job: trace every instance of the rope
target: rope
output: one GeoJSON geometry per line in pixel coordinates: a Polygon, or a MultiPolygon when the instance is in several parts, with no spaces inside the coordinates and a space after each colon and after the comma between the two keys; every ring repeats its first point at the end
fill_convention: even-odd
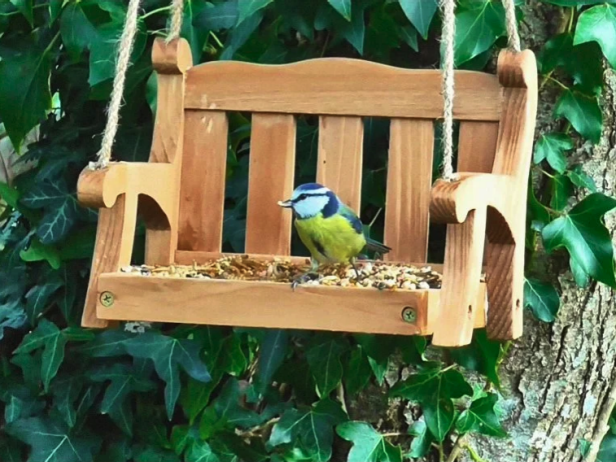
{"type": "MultiPolygon", "coordinates": [[[[121,106],[127,72],[138,26],[138,13],[141,0],[130,0],[127,13],[125,25],[120,39],[114,79],[109,106],[107,110],[108,116],[100,149],[97,154],[97,161],[90,164],[91,169],[105,169],[110,162],[112,149],[119,124],[119,112],[121,106]]],[[[171,26],[166,41],[167,43],[180,37],[183,15],[184,0],[172,0],[172,11],[171,26]]]]}
{"type": "Polygon", "coordinates": [[[515,0],[502,0],[505,8],[506,20],[506,31],[507,29],[509,47],[515,51],[520,52],[521,48],[521,44],[519,34],[517,27],[517,23],[515,11],[515,0]]]}
{"type": "Polygon", "coordinates": [[[127,70],[130,64],[130,57],[132,50],[137,29],[138,19],[138,13],[141,0],[130,0],[128,7],[127,15],[125,25],[121,36],[110,103],[108,109],[108,117],[102,141],[101,147],[97,155],[99,159],[94,163],[90,165],[95,169],[101,169],[106,167],[110,161],[112,148],[118,128],[119,122],[119,114],[125,83],[127,70]]]}
{"type": "Polygon", "coordinates": [[[441,7],[443,11],[443,26],[442,39],[444,46],[443,73],[442,90],[444,98],[443,150],[444,148],[442,178],[447,181],[453,181],[454,177],[453,164],[453,105],[455,92],[454,89],[454,53],[455,31],[455,0],[441,0],[441,7]]]}
{"type": "MultiPolygon", "coordinates": [[[[442,89],[444,101],[443,130],[443,157],[442,178],[447,181],[453,181],[455,178],[453,166],[453,106],[455,93],[454,68],[455,22],[455,0],[440,0],[440,6],[442,10],[443,20],[442,40],[444,48],[442,89]]],[[[506,18],[506,25],[509,47],[518,53],[521,49],[520,40],[515,12],[515,0],[503,0],[506,18]]]]}
{"type": "Polygon", "coordinates": [[[172,13],[171,24],[169,32],[166,39],[166,44],[180,37],[181,30],[182,28],[183,16],[184,0],[172,0],[172,13]]]}

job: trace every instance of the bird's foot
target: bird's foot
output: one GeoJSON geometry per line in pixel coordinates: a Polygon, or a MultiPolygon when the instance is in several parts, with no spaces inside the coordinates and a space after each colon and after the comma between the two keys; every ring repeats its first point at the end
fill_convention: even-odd
{"type": "Polygon", "coordinates": [[[307,282],[319,276],[318,275],[318,274],[310,272],[301,275],[297,277],[292,281],[291,286],[292,290],[294,291],[298,286],[307,282]]]}

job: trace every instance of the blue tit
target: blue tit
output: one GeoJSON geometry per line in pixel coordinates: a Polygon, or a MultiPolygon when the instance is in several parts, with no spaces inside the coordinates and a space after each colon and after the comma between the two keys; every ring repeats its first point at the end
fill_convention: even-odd
{"type": "Polygon", "coordinates": [[[315,273],[320,264],[335,263],[351,263],[355,269],[354,260],[364,248],[382,254],[389,252],[390,248],[366,236],[363,231],[362,223],[354,211],[344,204],[332,190],[317,183],[306,183],[297,187],[289,200],[277,202],[279,206],[292,209],[294,217],[294,224],[300,238],[310,252],[312,259],[311,271],[297,279],[300,281],[294,283],[293,287],[304,280],[309,273],[315,273]]]}

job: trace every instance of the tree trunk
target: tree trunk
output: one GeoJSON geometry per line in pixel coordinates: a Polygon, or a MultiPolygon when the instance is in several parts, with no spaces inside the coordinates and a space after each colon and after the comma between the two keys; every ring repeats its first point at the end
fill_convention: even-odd
{"type": "MultiPolygon", "coordinates": [[[[504,396],[505,426],[511,437],[503,439],[476,437],[470,439],[470,443],[482,457],[489,461],[526,462],[568,461],[575,462],[582,460],[580,440],[590,441],[597,433],[600,442],[599,417],[611,385],[616,378],[616,312],[613,291],[602,284],[592,283],[582,290],[576,285],[569,270],[556,268],[561,294],[561,306],[557,321],[549,325],[536,321],[527,314],[523,337],[514,343],[506,360],[501,367],[504,396]]],[[[614,114],[616,110],[616,73],[609,71],[605,74],[607,82],[602,101],[604,116],[604,131],[601,142],[594,146],[587,144],[578,149],[576,155],[586,171],[595,181],[599,191],[611,196],[616,196],[616,168],[615,155],[616,131],[614,114]]],[[[559,29],[553,7],[533,1],[526,8],[522,31],[526,46],[537,50],[542,43],[559,29]]],[[[541,90],[537,133],[549,131],[552,118],[554,95],[548,90],[541,90]]],[[[605,220],[612,233],[616,228],[616,221],[608,215],[605,220]]]]}

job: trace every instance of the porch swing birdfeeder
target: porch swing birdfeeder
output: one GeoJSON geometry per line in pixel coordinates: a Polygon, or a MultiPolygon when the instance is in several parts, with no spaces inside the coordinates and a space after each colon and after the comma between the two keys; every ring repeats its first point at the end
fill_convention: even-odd
{"type": "Polygon", "coordinates": [[[510,46],[499,53],[497,75],[453,69],[454,0],[443,0],[443,40],[445,49],[443,70],[410,70],[355,59],[321,58],[285,65],[264,65],[230,61],[210,62],[193,66],[188,43],[180,37],[183,0],[173,0],[170,35],[153,43],[152,60],[158,81],[157,111],[149,162],[109,162],[126,72],[136,28],[140,0],[131,0],[120,45],[108,120],[98,160],[80,173],[78,195],[80,203],[100,210],[94,255],[82,322],[84,327],[102,328],[122,320],[411,335],[433,335],[433,345],[460,346],[470,343],[474,328],[486,327],[489,338],[504,340],[518,338],[522,332],[524,247],[527,187],[537,105],[536,59],[530,50],[520,51],[513,0],[504,0],[510,46]],[[172,278],[121,272],[131,262],[138,210],[146,225],[146,265],[186,265],[209,262],[221,257],[229,110],[252,114],[245,254],[265,260],[290,256],[292,216],[276,203],[290,196],[294,185],[296,115],[307,114],[319,116],[317,181],[329,187],[357,212],[360,205],[363,130],[362,117],[385,117],[391,120],[385,216],[385,244],[393,249],[384,259],[426,266],[429,221],[447,224],[444,264],[431,266],[442,273],[442,288],[386,291],[367,288],[303,285],[292,291],[289,284],[266,281],[172,278]],[[444,177],[431,184],[435,120],[444,119],[444,177]],[[453,165],[452,119],[460,120],[456,174],[453,165]]]}

